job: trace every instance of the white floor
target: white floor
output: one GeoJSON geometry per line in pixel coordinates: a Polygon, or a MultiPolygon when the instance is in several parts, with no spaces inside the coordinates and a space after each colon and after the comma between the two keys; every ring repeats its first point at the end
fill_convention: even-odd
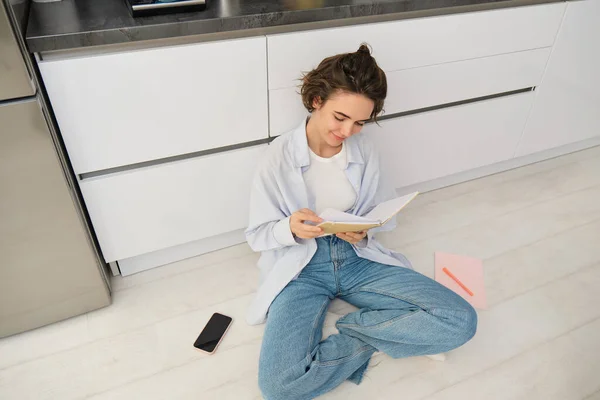
{"type": "MultiPolygon", "coordinates": [[[[484,258],[489,309],[479,313],[480,323],[476,337],[466,345],[448,354],[447,362],[439,363],[423,357],[395,360],[381,354],[374,359],[361,386],[345,383],[323,399],[430,399],[513,399],[600,400],[600,147],[424,194],[415,200],[399,217],[399,229],[381,239],[385,244],[407,254],[417,270],[431,277],[433,273],[433,252],[439,250],[484,258]]],[[[260,399],[260,393],[255,379],[263,326],[246,326],[243,315],[256,287],[257,272],[254,266],[258,256],[242,245],[114,281],[114,304],[108,308],[0,341],[0,399],[172,399],[260,399]],[[211,314],[217,311],[233,316],[236,321],[216,354],[208,356],[193,350],[192,343],[211,314]]],[[[334,303],[326,323],[328,334],[338,316],[350,310],[343,302],[334,303]]]]}

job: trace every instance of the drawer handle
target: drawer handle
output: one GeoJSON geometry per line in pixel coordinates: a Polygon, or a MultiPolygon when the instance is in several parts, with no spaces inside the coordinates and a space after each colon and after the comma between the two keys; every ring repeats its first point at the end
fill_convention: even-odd
{"type": "Polygon", "coordinates": [[[405,111],[382,116],[378,117],[378,121],[397,118],[422,113],[442,109],[488,100],[503,97],[534,91],[536,87],[528,87],[526,88],[494,94],[447,103],[437,105],[428,107],[405,111]]]}
{"type": "Polygon", "coordinates": [[[80,180],[84,180],[97,177],[109,175],[131,170],[139,169],[156,165],[164,164],[219,153],[270,143],[276,137],[272,137],[263,139],[231,145],[183,154],[130,164],[79,174],[80,180]]]}

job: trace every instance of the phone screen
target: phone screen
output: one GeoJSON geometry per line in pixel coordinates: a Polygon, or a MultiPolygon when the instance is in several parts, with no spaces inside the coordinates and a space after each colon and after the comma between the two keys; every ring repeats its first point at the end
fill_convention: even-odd
{"type": "Polygon", "coordinates": [[[211,353],[213,352],[230,325],[232,321],[232,318],[218,313],[214,313],[194,343],[195,348],[211,353]]]}

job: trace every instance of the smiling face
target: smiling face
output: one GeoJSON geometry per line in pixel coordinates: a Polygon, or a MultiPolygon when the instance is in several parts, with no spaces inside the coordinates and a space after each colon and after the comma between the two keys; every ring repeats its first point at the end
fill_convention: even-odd
{"type": "Polygon", "coordinates": [[[300,94],[303,104],[311,116],[306,127],[308,144],[312,151],[322,157],[330,157],[341,151],[343,141],[360,132],[365,122],[371,119],[375,120],[382,111],[387,92],[387,82],[386,75],[372,56],[369,47],[363,43],[356,52],[335,55],[322,60],[317,67],[304,75],[300,94]]]}
{"type": "Polygon", "coordinates": [[[365,122],[369,120],[372,114],[374,106],[374,102],[365,96],[360,94],[338,91],[323,103],[319,99],[315,99],[313,103],[314,110],[309,121],[307,128],[307,133],[309,145],[314,152],[324,157],[330,157],[338,152],[344,140],[360,132],[365,122]]]}

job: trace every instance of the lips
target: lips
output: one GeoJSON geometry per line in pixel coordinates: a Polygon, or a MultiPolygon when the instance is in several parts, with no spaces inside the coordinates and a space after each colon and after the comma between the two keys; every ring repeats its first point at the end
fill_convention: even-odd
{"type": "Polygon", "coordinates": [[[335,133],[331,133],[334,138],[339,141],[342,141],[346,138],[333,134],[335,133]]]}

